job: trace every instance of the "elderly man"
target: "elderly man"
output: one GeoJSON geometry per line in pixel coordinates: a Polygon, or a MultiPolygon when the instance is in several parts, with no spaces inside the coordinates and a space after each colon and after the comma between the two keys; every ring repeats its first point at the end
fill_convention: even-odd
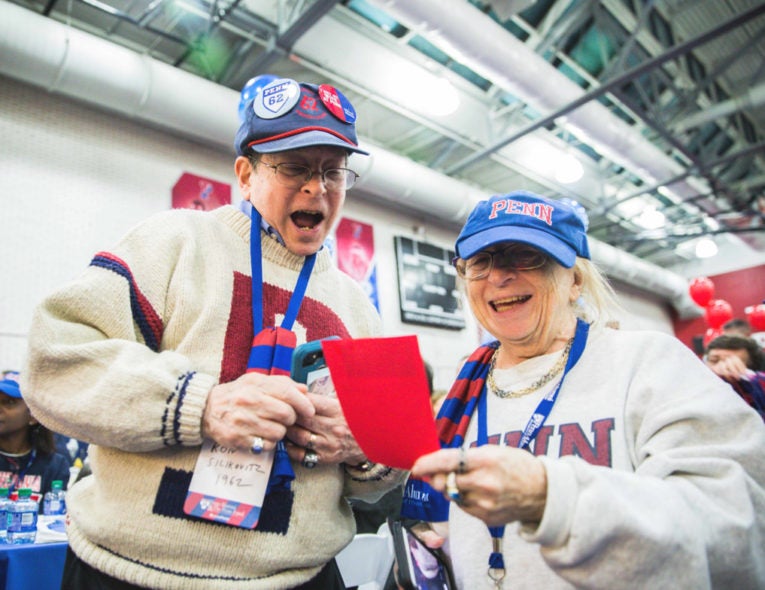
{"type": "Polygon", "coordinates": [[[79,481],[68,494],[70,551],[63,580],[65,588],[154,588],[211,589],[344,588],[332,559],[353,537],[355,522],[345,497],[375,498],[398,482],[400,474],[366,459],[350,433],[336,399],[312,395],[288,377],[291,351],[297,343],[329,337],[368,337],[380,334],[379,316],[355,282],[337,270],[322,243],[338,219],[347,191],[358,176],[346,166],[350,152],[364,153],[357,145],[354,108],[338,89],[282,79],[270,83],[249,103],[236,139],[235,172],[245,207],[225,206],[210,212],[179,210],[163,212],[136,226],[112,249],[97,254],[81,276],[52,294],[37,310],[30,336],[28,377],[31,406],[44,424],[91,444],[92,476],[79,481]]]}

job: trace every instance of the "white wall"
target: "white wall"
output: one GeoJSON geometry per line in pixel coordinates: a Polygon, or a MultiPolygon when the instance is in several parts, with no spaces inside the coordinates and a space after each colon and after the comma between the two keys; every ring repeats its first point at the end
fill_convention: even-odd
{"type": "MultiPolygon", "coordinates": [[[[2,215],[0,243],[0,369],[22,367],[25,358],[26,338],[34,306],[58,285],[79,273],[98,250],[109,248],[131,226],[153,213],[170,208],[172,187],[184,171],[231,184],[235,202],[238,198],[233,173],[234,153],[198,144],[105,112],[0,76],[0,199],[2,215]]],[[[446,330],[401,323],[400,319],[393,235],[403,235],[452,249],[456,233],[363,200],[350,190],[344,216],[374,225],[380,308],[386,335],[417,334],[423,356],[435,367],[435,388],[448,388],[461,358],[478,344],[478,328],[470,316],[463,331],[446,330]],[[423,226],[424,234],[416,234],[414,225],[423,226]]],[[[665,305],[620,289],[621,300],[630,313],[621,324],[624,329],[651,327],[671,332],[671,321],[665,305]]]]}

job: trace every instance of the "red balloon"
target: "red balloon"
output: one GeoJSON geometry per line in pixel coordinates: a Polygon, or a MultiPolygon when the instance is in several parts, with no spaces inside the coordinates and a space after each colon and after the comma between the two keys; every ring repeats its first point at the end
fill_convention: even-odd
{"type": "Polygon", "coordinates": [[[705,351],[710,342],[722,334],[722,330],[718,328],[719,329],[711,328],[707,328],[707,329],[703,338],[703,346],[705,351]]]}
{"type": "Polygon", "coordinates": [[[705,310],[705,318],[710,328],[718,329],[733,317],[733,313],[731,305],[727,301],[720,299],[717,299],[710,301],[705,310]]]}
{"type": "Polygon", "coordinates": [[[697,277],[692,280],[689,287],[689,293],[693,301],[700,306],[704,307],[708,305],[714,295],[715,287],[713,282],[708,277],[697,277]]]}
{"type": "Polygon", "coordinates": [[[757,304],[752,310],[747,317],[750,324],[754,332],[765,331],[765,304],[757,304]]]}

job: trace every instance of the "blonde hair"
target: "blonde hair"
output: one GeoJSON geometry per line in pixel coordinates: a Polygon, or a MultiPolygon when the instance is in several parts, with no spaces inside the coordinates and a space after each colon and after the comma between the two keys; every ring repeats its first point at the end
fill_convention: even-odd
{"type": "Polygon", "coordinates": [[[618,317],[623,313],[623,309],[619,303],[613,288],[607,279],[593,262],[581,257],[577,257],[574,267],[574,273],[579,279],[581,287],[581,296],[574,304],[575,312],[577,316],[592,324],[615,325],[619,323],[618,317]]]}

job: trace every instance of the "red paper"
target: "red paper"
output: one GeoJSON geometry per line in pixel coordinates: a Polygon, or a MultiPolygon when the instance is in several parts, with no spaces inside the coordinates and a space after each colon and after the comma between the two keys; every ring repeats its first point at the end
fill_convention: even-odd
{"type": "Polygon", "coordinates": [[[357,442],[370,461],[409,471],[418,457],[441,448],[437,436],[428,383],[416,336],[332,340],[322,341],[322,348],[344,415],[357,442]]]}

